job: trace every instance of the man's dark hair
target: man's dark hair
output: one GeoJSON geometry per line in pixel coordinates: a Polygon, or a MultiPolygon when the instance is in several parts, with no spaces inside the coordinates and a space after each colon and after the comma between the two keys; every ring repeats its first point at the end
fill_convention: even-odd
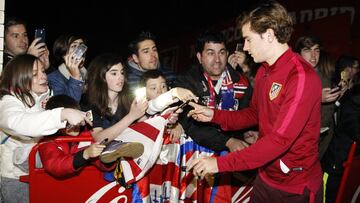
{"type": "Polygon", "coordinates": [[[310,35],[308,36],[303,36],[298,39],[295,44],[295,52],[300,53],[302,49],[307,48],[309,49],[315,45],[318,44],[320,49],[322,48],[322,44],[321,39],[315,36],[310,36],[310,35]]]}
{"type": "Polygon", "coordinates": [[[46,110],[49,110],[61,107],[67,108],[80,109],[80,105],[78,104],[76,100],[75,100],[69,96],[65,95],[55,95],[48,100],[46,104],[46,110]]]}
{"type": "Polygon", "coordinates": [[[16,25],[24,25],[25,28],[26,26],[26,22],[24,20],[17,17],[10,17],[6,19],[4,25],[4,32],[6,33],[8,31],[9,27],[16,25]]]}
{"type": "Polygon", "coordinates": [[[151,32],[147,31],[142,31],[134,40],[129,43],[128,48],[130,54],[131,56],[133,54],[138,55],[139,48],[138,44],[143,41],[147,40],[151,40],[155,42],[156,38],[151,32]]]}
{"type": "Polygon", "coordinates": [[[209,42],[216,43],[223,43],[225,46],[226,49],[226,39],[224,35],[220,32],[217,32],[207,31],[198,37],[195,47],[196,54],[197,53],[201,53],[203,50],[206,42],[207,43],[211,43],[209,42]]]}
{"type": "MultiPolygon", "coordinates": [[[[359,60],[356,58],[352,56],[346,55],[341,55],[336,62],[336,70],[337,68],[340,72],[342,71],[347,67],[355,67],[353,66],[359,63],[359,60]]],[[[360,67],[356,67],[354,68],[358,68],[360,67]]]]}
{"type": "Polygon", "coordinates": [[[159,77],[161,77],[165,79],[166,82],[166,78],[165,76],[161,71],[156,69],[157,70],[150,70],[144,73],[141,78],[140,83],[141,86],[146,86],[146,82],[150,79],[155,79],[159,77]]]}

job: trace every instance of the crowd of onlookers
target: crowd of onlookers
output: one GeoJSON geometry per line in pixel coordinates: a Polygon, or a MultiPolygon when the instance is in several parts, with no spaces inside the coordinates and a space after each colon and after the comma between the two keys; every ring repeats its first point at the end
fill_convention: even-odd
{"type": "MultiPolygon", "coordinates": [[[[56,39],[51,48],[38,37],[30,43],[24,21],[17,18],[7,18],[5,24],[3,69],[0,82],[0,109],[1,151],[0,168],[1,182],[1,197],[3,202],[28,202],[28,185],[19,181],[19,177],[28,173],[27,158],[31,149],[42,137],[50,135],[82,135],[92,137],[94,142],[84,147],[78,143],[58,144],[51,142],[41,146],[39,153],[44,169],[55,177],[69,177],[91,162],[103,171],[113,171],[117,166],[116,160],[122,156],[137,157],[144,152],[141,143],[120,143],[115,139],[130,125],[158,115],[169,107],[190,103],[180,111],[170,107],[169,125],[166,130],[172,143],[178,143],[181,135],[187,135],[199,145],[214,151],[231,151],[230,156],[218,158],[216,171],[247,170],[265,166],[255,182],[255,191],[268,190],[256,186],[270,184],[265,180],[269,177],[265,171],[272,167],[273,161],[277,159],[283,174],[301,173],[313,166],[294,165],[290,156],[295,154],[296,143],[317,143],[317,138],[307,137],[310,129],[318,129],[316,112],[321,112],[320,132],[311,132],[319,135],[318,156],[323,171],[328,174],[326,186],[326,202],[334,202],[343,170],[342,164],[346,159],[352,141],[360,142],[359,59],[346,54],[335,59],[325,49],[320,39],[310,35],[300,37],[291,49],[287,45],[291,32],[286,29],[292,26],[280,5],[269,5],[258,9],[270,9],[283,15],[282,24],[274,25],[286,27],[281,29],[262,24],[254,16],[258,15],[265,18],[268,14],[254,11],[240,21],[244,39],[241,48],[233,52],[228,49],[225,37],[219,32],[204,32],[196,41],[196,57],[199,63],[182,74],[177,74],[161,63],[154,36],[149,32],[140,32],[128,46],[130,56],[125,57],[114,53],[100,53],[85,68],[86,49],[79,54],[79,47],[87,44],[84,37],[72,34],[63,34],[56,39]],[[121,153],[110,157],[102,156],[108,145],[116,146],[121,153]],[[225,111],[242,113],[238,120],[226,120],[237,114],[225,115],[225,111]],[[144,97],[135,96],[134,91],[140,87],[145,87],[144,97]],[[312,76],[317,75],[321,84],[321,97],[317,98],[318,80],[312,76]],[[247,118],[248,123],[238,126],[232,122],[240,122],[247,118]],[[259,46],[255,40],[268,40],[259,46]],[[239,159],[241,151],[249,158],[239,159]],[[232,165],[231,158],[238,161],[238,166],[232,165]],[[305,106],[303,110],[296,109],[297,104],[305,106]],[[278,146],[279,153],[269,145],[278,146]],[[299,119],[299,124],[293,125],[294,119],[299,119]],[[272,153],[254,155],[254,153],[266,153],[272,149],[272,153]],[[295,115],[302,111],[299,118],[290,116],[295,115]],[[204,110],[199,104],[209,107],[204,110]],[[261,31],[260,26],[268,26],[261,31]],[[284,137],[287,132],[290,138],[284,137]],[[254,47],[267,47],[262,49],[254,47]]],[[[202,177],[206,170],[200,166],[200,162],[191,166],[196,174],[202,177]]],[[[310,197],[314,189],[310,183],[307,187],[310,197]]],[[[205,165],[212,166],[209,160],[205,165]]]]}

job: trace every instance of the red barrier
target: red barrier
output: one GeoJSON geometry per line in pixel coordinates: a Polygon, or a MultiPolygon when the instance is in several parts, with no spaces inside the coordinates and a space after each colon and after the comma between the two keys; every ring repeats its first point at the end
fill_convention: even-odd
{"type": "Polygon", "coordinates": [[[350,149],[348,154],[347,161],[343,164],[344,168],[344,173],[342,177],[337,195],[336,199],[336,203],[356,203],[360,202],[359,191],[360,193],[360,156],[355,156],[355,152],[357,147],[357,143],[353,142],[350,149]]]}
{"type": "MultiPolygon", "coordinates": [[[[54,203],[73,202],[109,202],[113,201],[118,202],[131,202],[131,189],[125,189],[121,187],[115,182],[108,182],[104,180],[103,173],[93,166],[86,166],[75,176],[64,179],[57,179],[48,174],[43,168],[36,168],[36,153],[40,145],[44,144],[48,138],[34,146],[29,156],[29,175],[20,177],[20,181],[29,183],[29,187],[30,203],[46,203],[50,202],[54,203]]],[[[66,136],[62,137],[55,138],[55,142],[72,142],[91,141],[91,137],[73,137],[66,136]]]]}

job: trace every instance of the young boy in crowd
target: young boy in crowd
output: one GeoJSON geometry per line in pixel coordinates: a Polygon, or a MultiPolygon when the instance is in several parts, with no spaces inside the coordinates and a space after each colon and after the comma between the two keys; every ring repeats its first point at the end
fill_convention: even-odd
{"type": "MultiPolygon", "coordinates": [[[[186,101],[195,98],[192,92],[186,89],[177,87],[178,88],[173,88],[169,91],[165,77],[160,70],[151,70],[143,74],[140,84],[146,88],[146,97],[149,102],[149,107],[147,111],[148,114],[152,115],[162,111],[170,105],[179,101],[179,100],[186,101]]],[[[175,123],[168,128],[167,131],[170,136],[170,139],[172,143],[179,141],[181,135],[184,131],[180,123],[175,123]]]]}

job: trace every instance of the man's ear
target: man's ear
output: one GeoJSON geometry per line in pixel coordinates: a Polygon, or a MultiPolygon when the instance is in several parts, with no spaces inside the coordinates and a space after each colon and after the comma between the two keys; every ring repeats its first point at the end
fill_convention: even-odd
{"type": "Polygon", "coordinates": [[[202,64],[201,57],[201,55],[198,51],[196,55],[198,60],[200,64],[202,64]]]}
{"type": "Polygon", "coordinates": [[[275,39],[276,37],[274,31],[275,30],[268,28],[270,29],[267,29],[265,33],[266,35],[265,36],[268,41],[268,42],[272,43],[275,39]]]}
{"type": "Polygon", "coordinates": [[[139,59],[137,55],[136,54],[132,54],[132,57],[135,63],[138,64],[139,64],[139,59]]]}

